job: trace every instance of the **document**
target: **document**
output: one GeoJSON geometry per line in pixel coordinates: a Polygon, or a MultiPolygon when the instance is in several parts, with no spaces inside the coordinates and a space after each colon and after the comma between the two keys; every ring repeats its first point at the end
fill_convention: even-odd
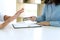
{"type": "Polygon", "coordinates": [[[11,25],[13,26],[13,27],[17,29],[18,28],[31,28],[42,27],[40,25],[36,24],[37,23],[29,20],[27,21],[19,22],[11,25]]]}

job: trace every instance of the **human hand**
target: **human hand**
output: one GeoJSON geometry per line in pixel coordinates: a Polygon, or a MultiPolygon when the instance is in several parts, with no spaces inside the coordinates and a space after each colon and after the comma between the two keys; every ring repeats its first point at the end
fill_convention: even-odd
{"type": "Polygon", "coordinates": [[[46,21],[37,23],[39,25],[46,26],[50,26],[50,23],[46,21]]]}
{"type": "Polygon", "coordinates": [[[36,20],[36,17],[34,16],[30,16],[32,17],[28,17],[29,20],[34,21],[36,20]]]}
{"type": "Polygon", "coordinates": [[[6,17],[4,23],[0,24],[0,29],[1,29],[3,28],[7,25],[12,21],[18,17],[23,11],[24,13],[24,9],[22,8],[21,10],[17,11],[15,15],[11,17],[5,16],[6,17]],[[6,21],[6,19],[7,19],[7,20],[6,21]]]}
{"type": "Polygon", "coordinates": [[[24,11],[23,7],[21,10],[17,11],[15,15],[7,19],[7,21],[11,22],[12,21],[17,18],[20,14],[24,12],[24,11]]]}

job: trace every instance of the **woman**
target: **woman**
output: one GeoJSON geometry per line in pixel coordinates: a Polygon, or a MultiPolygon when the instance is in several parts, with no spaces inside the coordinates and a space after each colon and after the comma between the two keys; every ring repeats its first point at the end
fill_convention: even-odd
{"type": "Polygon", "coordinates": [[[39,25],[48,26],[60,26],[60,0],[45,0],[45,5],[42,12],[42,15],[36,18],[37,17],[33,17],[35,16],[30,17],[30,20],[34,21],[35,19],[37,21],[39,25]]]}
{"type": "Polygon", "coordinates": [[[4,21],[4,23],[0,24],[0,29],[5,27],[7,25],[12,21],[18,17],[24,10],[23,7],[21,10],[17,11],[15,15],[11,17],[6,15],[2,15],[0,12],[0,21],[4,21]]]}

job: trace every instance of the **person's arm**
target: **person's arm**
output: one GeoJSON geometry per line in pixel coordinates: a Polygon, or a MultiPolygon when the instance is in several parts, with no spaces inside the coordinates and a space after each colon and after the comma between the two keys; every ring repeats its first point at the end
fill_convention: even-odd
{"type": "Polygon", "coordinates": [[[4,28],[4,27],[10,23],[9,21],[5,21],[4,23],[0,24],[0,29],[4,28]]]}
{"type": "Polygon", "coordinates": [[[30,20],[39,22],[44,21],[45,21],[45,16],[47,15],[45,15],[47,8],[45,4],[44,7],[42,11],[41,16],[37,16],[37,17],[34,16],[28,17],[30,20]]]}
{"type": "Polygon", "coordinates": [[[50,26],[50,22],[48,21],[43,21],[36,24],[44,26],[50,26]]]}
{"type": "Polygon", "coordinates": [[[4,28],[6,26],[15,19],[25,10],[22,9],[18,11],[17,12],[14,16],[13,16],[4,21],[4,23],[0,24],[0,29],[4,28]]]}
{"type": "Polygon", "coordinates": [[[60,21],[50,21],[50,26],[56,26],[60,27],[60,21]]]}
{"type": "Polygon", "coordinates": [[[41,22],[37,23],[37,24],[45,26],[53,26],[60,27],[60,21],[45,21],[41,22]]]}
{"type": "Polygon", "coordinates": [[[12,16],[9,16],[5,15],[4,17],[4,21],[5,21],[12,16]]]}
{"type": "Polygon", "coordinates": [[[36,19],[37,22],[41,22],[46,20],[46,17],[47,5],[45,4],[42,11],[41,16],[38,16],[36,19]]]}

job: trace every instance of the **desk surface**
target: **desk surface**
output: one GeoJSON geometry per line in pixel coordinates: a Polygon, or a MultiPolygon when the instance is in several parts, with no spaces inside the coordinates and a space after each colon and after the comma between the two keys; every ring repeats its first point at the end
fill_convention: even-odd
{"type": "Polygon", "coordinates": [[[42,38],[44,39],[41,40],[60,40],[60,27],[56,27],[50,26],[45,26],[47,27],[43,27],[42,32],[43,30],[42,34],[42,38]]]}
{"type": "Polygon", "coordinates": [[[33,28],[35,29],[31,28],[19,29],[14,29],[10,23],[9,25],[8,25],[3,29],[0,30],[0,39],[3,40],[41,40],[39,39],[44,40],[60,40],[60,28],[58,27],[54,27],[44,26],[40,28],[33,28]],[[37,39],[37,37],[38,37],[38,38],[37,39]]]}
{"type": "Polygon", "coordinates": [[[3,30],[2,28],[0,31],[0,39],[3,40],[38,40],[36,39],[40,40],[41,38],[40,39],[41,35],[41,28],[30,28],[18,29],[14,29],[12,26],[12,24],[7,25],[3,30]],[[36,34],[37,34],[37,35],[36,36],[36,34]]]}
{"type": "Polygon", "coordinates": [[[9,25],[5,27],[5,28],[0,30],[0,40],[33,40],[33,29],[14,29],[10,23],[9,25]]]}

